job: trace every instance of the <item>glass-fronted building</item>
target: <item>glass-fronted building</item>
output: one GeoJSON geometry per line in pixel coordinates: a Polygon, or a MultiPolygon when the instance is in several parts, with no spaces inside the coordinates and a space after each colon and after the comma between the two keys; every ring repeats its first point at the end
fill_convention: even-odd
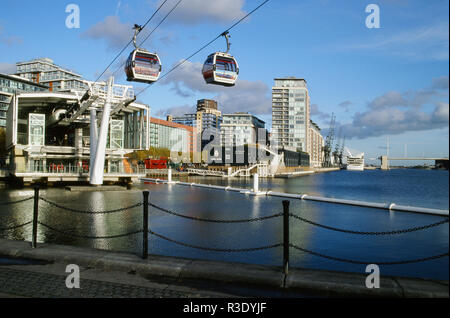
{"type": "MultiPolygon", "coordinates": [[[[202,135],[204,131],[208,131],[208,135],[213,131],[216,135],[220,134],[220,128],[223,120],[221,111],[218,110],[217,102],[213,100],[202,99],[197,101],[197,112],[193,114],[186,114],[182,116],[167,116],[167,120],[176,123],[188,126],[195,128],[196,134],[199,134],[195,138],[201,145],[202,150],[209,141],[203,140],[202,135]]],[[[205,138],[209,138],[209,136],[205,136],[205,138]]]]}
{"type": "Polygon", "coordinates": [[[321,167],[323,162],[323,157],[324,139],[321,134],[321,130],[317,124],[310,120],[310,126],[309,141],[308,143],[309,147],[308,151],[310,155],[310,165],[314,167],[321,167]]]}
{"type": "Polygon", "coordinates": [[[25,62],[20,62],[16,63],[16,75],[29,80],[30,81],[48,86],[50,91],[58,92],[59,91],[69,91],[71,90],[80,91],[88,89],[88,84],[83,80],[82,76],[70,70],[61,67],[57,65],[49,58],[40,58],[25,62]]]}
{"type": "Polygon", "coordinates": [[[150,146],[158,148],[165,148],[170,150],[179,151],[185,153],[192,152],[194,148],[193,140],[193,136],[194,128],[192,127],[176,123],[160,119],[151,117],[150,120],[150,146]]]}
{"type": "Polygon", "coordinates": [[[275,79],[275,84],[272,90],[272,119],[273,135],[279,147],[284,147],[291,150],[298,151],[307,151],[308,147],[308,141],[310,117],[310,100],[306,80],[293,77],[279,78],[275,79]]]}
{"type": "MultiPolygon", "coordinates": [[[[55,173],[73,174],[65,180],[80,181],[87,181],[89,177],[90,161],[91,157],[90,150],[91,133],[90,112],[89,108],[79,103],[80,94],[72,92],[25,92],[14,94],[7,113],[6,134],[6,149],[8,153],[6,164],[11,175],[16,178],[22,178],[24,182],[33,182],[41,178],[48,180],[59,180],[55,173]]],[[[149,140],[145,117],[149,117],[150,107],[133,101],[134,92],[131,86],[119,85],[114,85],[113,104],[109,124],[105,157],[105,181],[116,181],[128,174],[133,172],[125,155],[136,150],[148,149],[149,140]],[[126,108],[117,108],[124,103],[128,103],[126,108]]],[[[104,84],[97,82],[95,92],[103,92],[104,84]]],[[[101,93],[97,93],[93,99],[104,99],[101,93]]],[[[99,111],[104,103],[95,106],[99,111]]],[[[92,105],[88,99],[86,103],[92,105]]]]}
{"type": "Polygon", "coordinates": [[[7,112],[10,104],[15,93],[30,92],[37,92],[48,91],[48,87],[44,85],[34,83],[27,80],[14,75],[8,75],[0,73],[0,127],[6,127],[7,112]]]}
{"type": "Polygon", "coordinates": [[[266,138],[267,134],[265,128],[265,122],[258,118],[248,113],[238,113],[232,114],[224,114],[221,126],[221,144],[224,146],[239,146],[247,144],[255,144],[261,141],[266,145],[266,138]]]}

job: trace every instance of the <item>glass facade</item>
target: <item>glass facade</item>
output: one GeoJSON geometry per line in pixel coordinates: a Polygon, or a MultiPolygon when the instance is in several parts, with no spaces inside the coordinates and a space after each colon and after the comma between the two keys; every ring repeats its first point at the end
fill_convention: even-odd
{"type": "Polygon", "coordinates": [[[45,142],[45,114],[38,114],[30,113],[29,116],[28,125],[29,129],[28,133],[29,139],[28,144],[32,146],[44,146],[45,142]]]}
{"type": "Polygon", "coordinates": [[[272,125],[276,140],[279,146],[283,146],[298,150],[306,151],[307,149],[309,122],[309,98],[305,79],[287,78],[285,79],[275,79],[275,86],[272,91],[272,125]]]}
{"type": "Polygon", "coordinates": [[[196,114],[185,114],[185,115],[171,118],[173,119],[171,120],[176,123],[192,127],[197,127],[196,114]]]}
{"type": "Polygon", "coordinates": [[[40,86],[38,86],[33,83],[27,83],[20,79],[14,79],[13,77],[5,76],[4,76],[0,74],[0,91],[13,94],[17,92],[36,92],[45,91],[48,89],[47,88],[40,86]]]}
{"type": "Polygon", "coordinates": [[[190,151],[188,142],[189,140],[188,131],[184,129],[180,128],[163,125],[159,123],[150,122],[150,146],[160,148],[165,148],[170,150],[179,151],[186,153],[190,151]]]}
{"type": "Polygon", "coordinates": [[[110,125],[110,149],[123,149],[124,145],[124,121],[122,120],[111,120],[110,125]]]}
{"type": "Polygon", "coordinates": [[[13,76],[0,74],[0,127],[6,127],[6,117],[9,106],[11,102],[12,97],[15,93],[28,92],[39,92],[49,90],[44,86],[35,84],[13,76]]]}
{"type": "Polygon", "coordinates": [[[221,131],[221,141],[222,145],[229,146],[239,146],[247,144],[254,144],[258,142],[258,136],[258,129],[265,128],[265,122],[252,115],[244,113],[238,113],[234,114],[223,114],[223,121],[220,129],[221,131]]]}
{"type": "Polygon", "coordinates": [[[182,116],[172,117],[172,121],[176,123],[188,126],[193,127],[199,128],[198,131],[202,131],[206,129],[220,129],[222,121],[222,116],[217,114],[201,111],[200,111],[195,114],[186,114],[182,116]]]}
{"type": "Polygon", "coordinates": [[[80,91],[85,90],[89,87],[83,80],[81,76],[67,69],[65,69],[53,63],[52,59],[42,58],[26,62],[20,62],[16,64],[17,75],[35,83],[40,83],[48,86],[50,91],[62,91],[75,90],[80,91]]]}

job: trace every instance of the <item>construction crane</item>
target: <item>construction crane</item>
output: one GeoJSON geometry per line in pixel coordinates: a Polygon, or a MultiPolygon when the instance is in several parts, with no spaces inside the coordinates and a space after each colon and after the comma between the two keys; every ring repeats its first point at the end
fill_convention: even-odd
{"type": "Polygon", "coordinates": [[[346,136],[345,137],[344,135],[343,140],[340,151],[339,152],[339,156],[338,154],[339,160],[339,165],[342,169],[343,165],[343,155],[345,146],[346,136]]]}
{"type": "Polygon", "coordinates": [[[336,141],[335,149],[333,153],[334,163],[335,166],[339,166],[340,165],[339,160],[340,144],[342,144],[342,138],[341,136],[342,132],[342,128],[339,128],[339,132],[338,137],[336,141]]]}
{"type": "Polygon", "coordinates": [[[334,135],[335,116],[332,112],[331,119],[331,120],[328,134],[326,140],[325,145],[323,148],[324,156],[324,160],[322,166],[325,167],[331,167],[332,163],[331,162],[331,158],[332,146],[334,135]]]}

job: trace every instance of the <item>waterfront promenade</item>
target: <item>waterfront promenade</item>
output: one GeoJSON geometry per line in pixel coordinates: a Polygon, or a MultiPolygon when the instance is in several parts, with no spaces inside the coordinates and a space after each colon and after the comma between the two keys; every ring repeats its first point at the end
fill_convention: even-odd
{"type": "Polygon", "coordinates": [[[350,273],[291,268],[286,277],[280,267],[200,260],[151,255],[145,260],[139,256],[132,254],[69,246],[50,244],[40,244],[33,250],[29,242],[0,239],[0,256],[42,262],[38,265],[0,265],[0,296],[39,297],[179,297],[187,298],[198,297],[300,297],[304,296],[337,297],[426,297],[448,298],[448,281],[442,281],[395,277],[380,276],[380,288],[368,289],[365,284],[366,273],[350,273]],[[80,289],[69,289],[64,285],[67,274],[65,270],[67,264],[75,264],[80,266],[80,289]]]}
{"type": "MultiPolygon", "coordinates": [[[[348,199],[329,202],[317,201],[318,196],[300,195],[288,201],[278,196],[281,192],[269,192],[276,195],[252,196],[229,190],[237,186],[250,186],[221,181],[220,185],[203,185],[199,187],[142,183],[131,190],[82,192],[42,188],[42,192],[26,190],[4,192],[0,232],[5,239],[0,240],[1,294],[32,297],[186,297],[288,297],[317,296],[334,297],[448,297],[448,209],[445,216],[392,211],[396,206],[381,204],[377,209],[349,204],[348,199]],[[78,264],[81,269],[81,279],[89,289],[70,294],[60,280],[68,275],[64,271],[66,264],[78,264]],[[381,289],[367,289],[365,282],[368,275],[364,270],[368,264],[380,265],[381,289]],[[182,293],[167,294],[173,288],[185,288],[182,293]],[[132,294],[133,285],[148,288],[132,294]],[[36,248],[31,248],[29,241],[36,241],[36,248]],[[419,239],[428,246],[414,244],[419,239]],[[227,202],[226,208],[221,210],[222,202],[227,202]],[[26,282],[29,278],[33,282],[29,287],[26,282]],[[39,286],[46,286],[42,293],[39,286]]],[[[275,182],[296,183],[300,182],[292,179],[275,182]]],[[[271,189],[270,184],[264,184],[264,189],[271,189]]],[[[359,174],[343,173],[351,177],[359,174]]],[[[371,183],[375,177],[369,173],[371,183]]],[[[328,178],[334,174],[322,174],[328,178]]]]}

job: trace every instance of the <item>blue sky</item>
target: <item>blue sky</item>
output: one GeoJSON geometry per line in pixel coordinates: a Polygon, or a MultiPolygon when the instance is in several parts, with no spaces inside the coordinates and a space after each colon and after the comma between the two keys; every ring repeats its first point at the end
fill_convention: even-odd
{"type": "MultiPolygon", "coordinates": [[[[231,31],[231,52],[238,60],[241,71],[237,86],[230,88],[222,88],[204,84],[199,70],[209,52],[225,49],[225,41],[221,38],[147,91],[138,98],[152,107],[152,115],[163,118],[169,113],[176,114],[191,112],[198,98],[217,98],[222,112],[249,111],[267,122],[267,128],[271,128],[270,96],[274,77],[294,76],[307,79],[312,105],[312,118],[326,131],[332,111],[336,114],[338,126],[347,137],[347,145],[351,148],[366,152],[369,158],[385,153],[386,140],[389,135],[392,154],[414,156],[448,156],[449,132],[448,126],[449,110],[448,82],[449,70],[449,2],[437,0],[428,1],[398,0],[367,1],[359,0],[272,0],[231,31]],[[365,7],[373,2],[380,7],[380,29],[367,29],[365,7]]],[[[9,1],[4,3],[0,16],[0,72],[12,72],[15,62],[40,57],[51,57],[57,64],[74,70],[90,80],[94,80],[131,38],[133,23],[143,24],[163,0],[31,1],[26,0],[19,2],[9,1]],[[65,26],[67,5],[72,3],[80,6],[80,29],[69,29],[65,26]]],[[[262,0],[183,0],[173,13],[142,46],[159,54],[163,63],[163,73],[211,40],[262,2],[262,0]]],[[[141,39],[156,26],[178,0],[168,0],[143,32],[141,39]]],[[[127,83],[121,68],[116,74],[116,83],[127,83]]],[[[116,70],[127,56],[125,52],[106,75],[116,70]]],[[[145,86],[137,83],[136,90],[145,86]]]]}

